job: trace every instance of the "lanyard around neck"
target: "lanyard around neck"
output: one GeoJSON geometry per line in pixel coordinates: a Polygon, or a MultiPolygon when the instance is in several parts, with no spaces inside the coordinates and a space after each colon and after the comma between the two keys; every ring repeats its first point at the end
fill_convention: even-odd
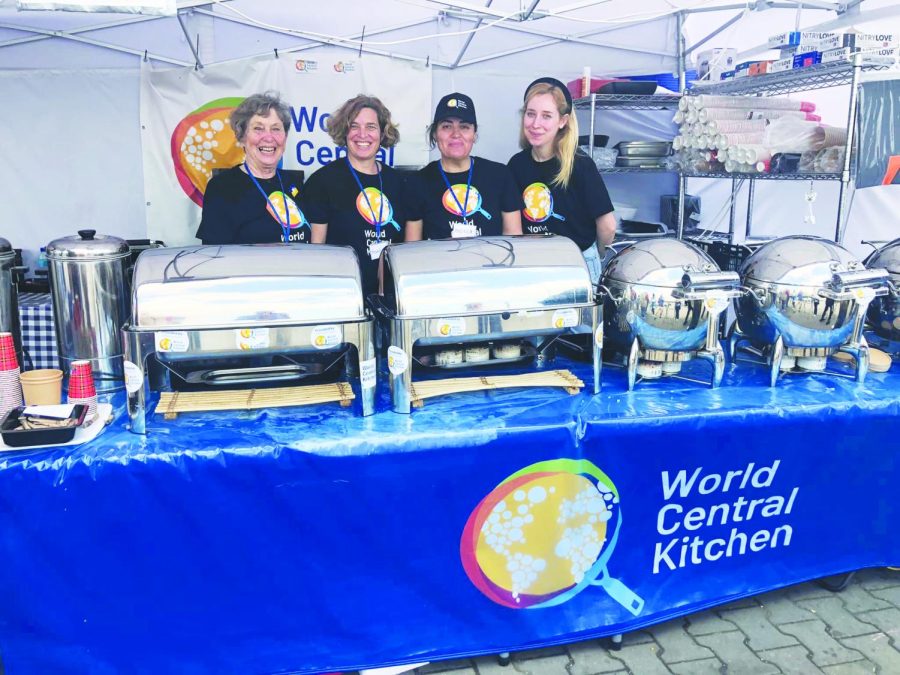
{"type": "Polygon", "coordinates": [[[290,213],[287,204],[287,200],[280,174],[276,169],[275,173],[278,178],[284,205],[286,222],[282,220],[277,210],[267,194],[249,168],[245,160],[244,168],[254,184],[263,196],[270,207],[274,216],[282,229],[285,243],[289,243],[290,227],[290,213]]]}
{"type": "MultiPolygon", "coordinates": [[[[381,239],[382,213],[384,203],[383,184],[381,173],[376,161],[376,171],[379,183],[379,212],[374,224],[376,229],[376,239],[381,239]]],[[[375,214],[370,202],[368,194],[364,188],[356,171],[350,161],[349,157],[346,157],[347,165],[365,200],[372,217],[375,218],[375,214]]]]}
{"type": "Polygon", "coordinates": [[[470,166],[468,172],[465,195],[463,203],[461,204],[447,177],[440,160],[438,160],[438,167],[441,175],[448,189],[457,205],[460,210],[460,214],[464,218],[468,216],[467,210],[468,198],[472,180],[475,158],[470,156],[470,166]]]}

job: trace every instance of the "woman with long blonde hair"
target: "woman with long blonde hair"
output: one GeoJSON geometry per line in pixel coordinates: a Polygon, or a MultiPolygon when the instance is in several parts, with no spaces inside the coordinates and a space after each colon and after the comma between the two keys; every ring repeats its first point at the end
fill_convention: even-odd
{"type": "Polygon", "coordinates": [[[527,234],[556,234],[571,238],[582,250],[593,280],[598,281],[600,274],[600,264],[607,244],[611,243],[615,235],[616,224],[611,200],[602,178],[592,160],[577,149],[578,124],[572,108],[572,98],[566,86],[556,78],[542,77],[531,83],[525,92],[520,137],[522,151],[513,156],[508,163],[523,197],[525,207],[522,212],[523,232],[527,234]]]}

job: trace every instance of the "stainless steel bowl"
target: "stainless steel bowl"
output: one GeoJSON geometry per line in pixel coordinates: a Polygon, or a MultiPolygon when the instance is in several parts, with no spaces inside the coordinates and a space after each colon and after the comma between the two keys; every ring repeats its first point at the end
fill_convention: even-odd
{"type": "Polygon", "coordinates": [[[676,239],[659,238],[640,241],[624,249],[608,264],[601,280],[601,287],[604,297],[604,324],[606,342],[617,352],[627,354],[626,362],[629,367],[629,389],[633,384],[632,372],[636,360],[659,362],[679,362],[701,355],[715,364],[712,386],[718,385],[724,365],[724,356],[718,341],[717,319],[720,313],[725,310],[736,293],[740,278],[734,272],[721,272],[714,260],[696,246],[676,239]]]}
{"type": "Polygon", "coordinates": [[[900,342],[900,237],[887,244],[872,254],[865,262],[868,269],[886,269],[890,276],[891,287],[891,293],[875,299],[869,307],[867,317],[876,335],[892,342],[900,342]]]}
{"type": "Polygon", "coordinates": [[[848,251],[834,242],[811,236],[791,236],[775,240],[761,247],[743,263],[740,273],[746,292],[736,303],[737,325],[730,340],[732,356],[738,342],[744,339],[766,352],[772,370],[771,385],[775,382],[784,357],[818,359],[824,368],[824,358],[838,351],[846,351],[858,359],[857,379],[862,380],[867,369],[867,346],[861,336],[862,320],[870,300],[887,292],[885,270],[868,270],[848,251]]]}

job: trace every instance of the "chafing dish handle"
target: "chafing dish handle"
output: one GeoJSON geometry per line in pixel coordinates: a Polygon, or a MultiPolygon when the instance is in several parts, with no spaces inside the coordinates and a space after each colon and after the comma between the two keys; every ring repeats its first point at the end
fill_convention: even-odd
{"type": "Polygon", "coordinates": [[[683,288],[687,291],[694,291],[735,289],[740,286],[740,277],[736,272],[732,271],[709,272],[690,270],[683,275],[681,282],[683,288]]]}

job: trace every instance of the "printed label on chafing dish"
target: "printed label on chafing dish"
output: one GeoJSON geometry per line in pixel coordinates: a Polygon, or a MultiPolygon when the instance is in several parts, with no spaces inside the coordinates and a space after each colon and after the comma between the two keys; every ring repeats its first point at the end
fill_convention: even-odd
{"type": "Polygon", "coordinates": [[[337,345],[342,342],[342,331],[340,326],[334,325],[326,325],[322,326],[317,326],[312,329],[310,337],[311,344],[318,349],[323,349],[337,345]]]}
{"type": "Polygon", "coordinates": [[[576,309],[572,308],[568,308],[555,311],[552,316],[552,326],[555,328],[565,328],[572,327],[578,324],[578,313],[576,309]]]}
{"type": "Polygon", "coordinates": [[[455,317],[451,318],[442,318],[431,320],[430,333],[433,336],[446,337],[464,335],[466,326],[465,319],[460,317],[455,317]]]}
{"type": "Polygon", "coordinates": [[[189,340],[187,332],[179,331],[169,331],[165,332],[158,332],[154,334],[155,343],[157,351],[162,352],[184,352],[188,351],[189,345],[189,340]]]}
{"type": "Polygon", "coordinates": [[[394,346],[390,346],[387,353],[388,357],[388,363],[389,371],[394,375],[400,375],[405,372],[408,366],[408,361],[406,353],[398,347],[394,346]]]}
{"type": "Polygon", "coordinates": [[[361,387],[364,389],[370,389],[375,387],[376,383],[376,367],[377,363],[375,358],[360,361],[360,373],[361,387]]]}
{"type": "Polygon", "coordinates": [[[140,390],[144,381],[143,374],[139,367],[134,363],[126,360],[124,363],[124,369],[125,387],[128,393],[134,393],[140,390]]]}
{"type": "Polygon", "coordinates": [[[727,308],[729,301],[728,295],[721,291],[713,290],[707,292],[705,300],[705,305],[708,311],[715,312],[720,312],[727,308]]]}
{"type": "Polygon", "coordinates": [[[594,336],[594,342],[598,347],[602,347],[604,334],[603,333],[603,326],[601,325],[597,327],[594,336]]]}
{"type": "Polygon", "coordinates": [[[270,337],[268,328],[263,328],[251,329],[245,328],[235,330],[236,344],[239,349],[244,350],[250,350],[265,349],[270,346],[270,337]]]}

